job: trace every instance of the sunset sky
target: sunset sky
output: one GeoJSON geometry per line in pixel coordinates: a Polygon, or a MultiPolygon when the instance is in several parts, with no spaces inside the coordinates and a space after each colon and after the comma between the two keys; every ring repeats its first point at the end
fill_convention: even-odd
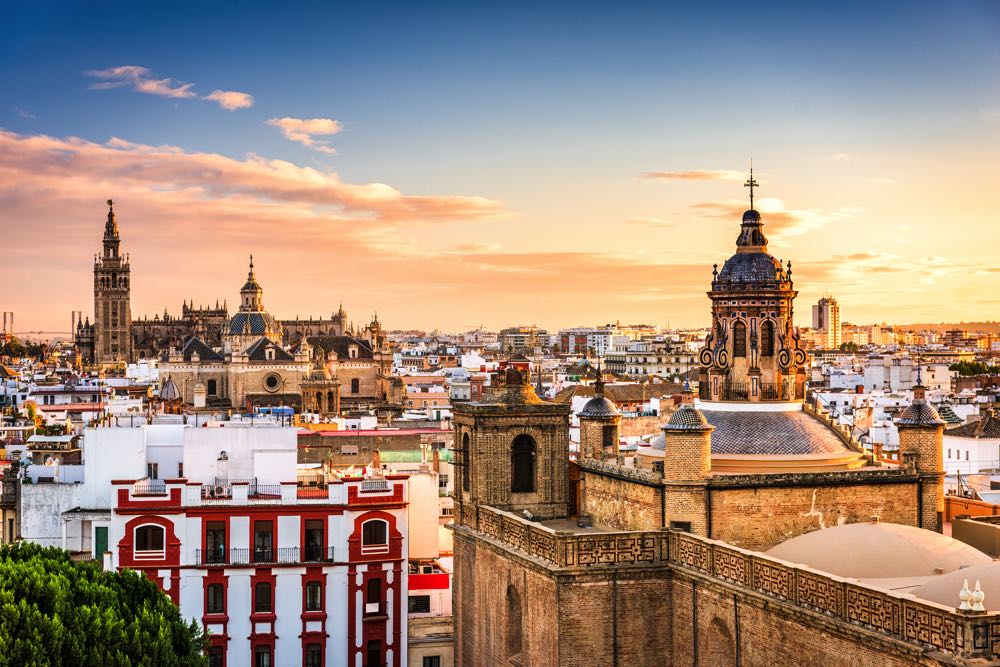
{"type": "Polygon", "coordinates": [[[695,327],[709,323],[708,289],[712,267],[732,254],[747,193],[742,186],[751,157],[761,186],[757,196],[773,255],[793,261],[800,324],[808,324],[809,305],[825,292],[838,297],[845,321],[1000,320],[1000,2],[802,3],[550,3],[317,3],[311,7],[209,7],[215,3],[23,3],[5,7],[0,33],[0,310],[15,312],[18,330],[67,330],[72,309],[92,316],[92,258],[99,249],[108,198],[112,198],[133,269],[132,314],[179,313],[182,300],[236,302],[252,251],[268,309],[281,318],[328,315],[341,303],[357,323],[377,312],[386,327],[455,330],[534,323],[551,328],[614,321],[695,327]]]}

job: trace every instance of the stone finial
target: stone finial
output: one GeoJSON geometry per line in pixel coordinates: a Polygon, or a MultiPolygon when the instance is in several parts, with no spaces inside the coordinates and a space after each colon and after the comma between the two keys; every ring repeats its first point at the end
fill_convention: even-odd
{"type": "Polygon", "coordinates": [[[958,608],[961,611],[971,611],[972,607],[969,601],[972,597],[972,593],[969,588],[967,579],[963,581],[963,586],[959,593],[960,604],[958,608]]]}
{"type": "Polygon", "coordinates": [[[981,590],[980,580],[976,580],[975,589],[971,594],[972,607],[970,608],[975,612],[985,612],[986,610],[983,604],[985,597],[985,592],[981,590]]]}

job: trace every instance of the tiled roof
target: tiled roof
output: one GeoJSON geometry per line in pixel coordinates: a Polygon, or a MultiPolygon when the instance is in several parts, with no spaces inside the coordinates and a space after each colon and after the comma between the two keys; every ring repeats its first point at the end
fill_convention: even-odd
{"type": "MultiPolygon", "coordinates": [[[[740,412],[706,411],[701,413],[715,429],[711,436],[712,454],[771,455],[839,454],[851,451],[840,437],[827,425],[803,411],[791,412],[740,412]]],[[[664,449],[664,441],[662,436],[650,443],[653,448],[664,449]]]]}
{"type": "Polygon", "coordinates": [[[956,414],[950,404],[941,404],[937,406],[938,415],[945,421],[950,424],[963,424],[963,419],[956,414]]]}
{"type": "Polygon", "coordinates": [[[182,350],[183,361],[190,362],[193,353],[197,352],[201,362],[212,361],[224,361],[223,356],[214,350],[196,336],[192,336],[185,344],[182,350]]]}
{"type": "Polygon", "coordinates": [[[995,414],[985,413],[980,420],[945,430],[945,434],[951,436],[977,438],[1000,438],[1000,419],[995,414]]]}
{"type": "Polygon", "coordinates": [[[161,400],[166,401],[172,401],[180,398],[180,393],[176,384],[169,376],[161,390],[159,395],[161,400]]]}
{"type": "Polygon", "coordinates": [[[608,398],[595,396],[589,400],[577,415],[584,418],[607,418],[617,416],[619,413],[614,404],[608,398]]]}
{"type": "Polygon", "coordinates": [[[673,431],[703,431],[711,427],[703,413],[692,406],[694,405],[685,405],[673,413],[664,428],[673,431]]]}
{"type": "Polygon", "coordinates": [[[904,426],[923,425],[930,426],[944,424],[945,422],[939,416],[937,410],[923,399],[915,400],[904,409],[899,418],[895,420],[897,426],[903,425],[904,426]]]}
{"type": "Polygon", "coordinates": [[[337,354],[338,360],[349,359],[349,349],[350,345],[354,344],[358,346],[358,359],[369,359],[373,358],[373,352],[368,342],[364,340],[351,336],[311,336],[307,338],[308,343],[314,348],[320,348],[324,351],[324,355],[332,351],[337,354]]]}
{"type": "Polygon", "coordinates": [[[233,315],[227,326],[228,333],[236,335],[248,333],[256,335],[263,335],[279,331],[279,326],[277,322],[270,313],[259,311],[240,311],[233,315]]]}
{"type": "Polygon", "coordinates": [[[281,362],[294,361],[295,357],[287,352],[268,338],[262,337],[246,349],[246,354],[249,360],[254,361],[276,361],[281,362]],[[274,358],[269,360],[266,356],[266,350],[274,349],[274,358]]]}
{"type": "Polygon", "coordinates": [[[771,255],[765,252],[741,252],[735,254],[727,260],[718,275],[717,282],[723,284],[718,287],[723,289],[727,283],[777,285],[779,281],[783,281],[787,279],[779,261],[771,255]]]}

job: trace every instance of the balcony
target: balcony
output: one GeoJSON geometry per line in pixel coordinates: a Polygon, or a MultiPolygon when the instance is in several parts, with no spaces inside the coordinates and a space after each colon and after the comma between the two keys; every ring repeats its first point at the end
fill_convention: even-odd
{"type": "Polygon", "coordinates": [[[265,564],[331,563],[334,559],[334,547],[323,548],[317,547],[307,547],[301,550],[297,547],[268,548],[235,548],[211,550],[195,549],[195,566],[245,566],[265,564]]]}
{"type": "Polygon", "coordinates": [[[202,484],[201,489],[201,500],[226,500],[231,501],[233,497],[233,485],[247,485],[247,498],[253,500],[265,500],[280,501],[282,496],[281,484],[273,483],[259,483],[254,479],[246,480],[230,480],[218,481],[214,484],[202,484]]]}

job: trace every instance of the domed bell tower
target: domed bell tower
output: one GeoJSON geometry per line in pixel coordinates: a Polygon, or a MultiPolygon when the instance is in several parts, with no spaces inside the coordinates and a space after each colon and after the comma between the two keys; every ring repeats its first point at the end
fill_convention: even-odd
{"type": "Polygon", "coordinates": [[[751,171],[750,178],[745,184],[751,191],[751,208],[744,213],[735,254],[726,261],[721,270],[714,266],[711,290],[707,293],[712,303],[712,329],[700,353],[699,393],[701,400],[753,402],[773,401],[788,402],[803,399],[808,355],[801,347],[798,333],[793,324],[795,290],[793,285],[791,261],[785,266],[768,252],[760,213],[753,208],[753,190],[757,185],[751,171]]]}

